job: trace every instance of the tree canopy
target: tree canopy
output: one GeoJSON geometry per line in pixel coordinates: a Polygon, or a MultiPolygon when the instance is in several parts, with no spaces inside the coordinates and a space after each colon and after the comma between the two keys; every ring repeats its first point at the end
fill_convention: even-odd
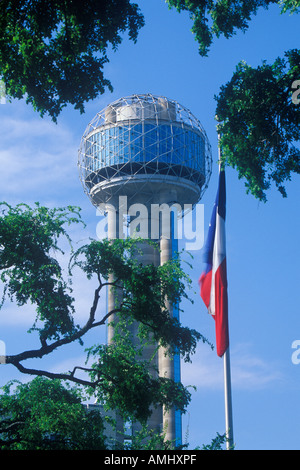
{"type": "MultiPolygon", "coordinates": [[[[5,84],[7,96],[20,99],[24,97],[42,116],[47,112],[55,122],[63,107],[70,103],[83,112],[85,103],[108,90],[112,90],[112,85],[104,75],[104,66],[109,61],[108,52],[109,46],[115,51],[122,42],[122,35],[127,32],[131,40],[136,41],[140,30],[144,24],[144,17],[137,4],[127,0],[86,0],[82,8],[82,2],[75,0],[2,0],[0,4],[0,74],[5,84]]],[[[296,13],[299,9],[299,0],[287,0],[281,3],[276,0],[222,0],[218,1],[208,0],[167,0],[168,7],[188,12],[193,22],[192,31],[199,46],[199,54],[206,57],[214,38],[223,35],[227,38],[231,37],[239,30],[246,31],[252,17],[262,8],[266,9],[270,4],[280,4],[283,12],[290,11],[296,13]]]]}
{"type": "MultiPolygon", "coordinates": [[[[12,381],[3,387],[0,397],[0,413],[2,418],[0,422],[0,450],[102,450],[106,449],[129,450],[174,450],[174,442],[167,441],[163,433],[156,432],[144,424],[131,438],[123,443],[114,440],[107,431],[106,426],[110,420],[106,421],[98,408],[83,406],[82,401],[84,397],[81,390],[77,387],[65,386],[57,379],[51,380],[41,377],[36,377],[30,382],[23,384],[18,381],[12,381]]],[[[226,440],[226,435],[217,434],[210,444],[195,448],[195,450],[222,450],[226,440]]],[[[187,447],[189,443],[185,443],[179,449],[187,447]]]]}
{"type": "Polygon", "coordinates": [[[153,368],[151,361],[141,360],[143,348],[152,342],[167,349],[169,354],[178,353],[188,362],[195,351],[197,342],[206,340],[199,332],[185,327],[169,314],[165,301],[173,303],[189,297],[187,291],[191,281],[181,266],[180,256],[161,266],[139,264],[133,255],[139,250],[139,240],[126,239],[91,241],[70,254],[68,278],[55,257],[61,237],[66,237],[71,244],[66,226],[81,222],[79,209],[74,207],[51,209],[37,205],[32,208],[22,203],[14,207],[2,203],[0,222],[0,269],[3,288],[2,309],[7,297],[21,307],[30,302],[36,307],[36,321],[29,331],[38,334],[40,347],[6,356],[6,364],[12,364],[22,373],[73,382],[83,387],[112,409],[116,409],[125,417],[145,423],[151,413],[151,406],[175,406],[184,413],[191,397],[189,390],[180,383],[167,378],[151,375],[153,368]],[[32,366],[32,360],[41,359],[55,350],[73,342],[82,344],[87,332],[110,323],[114,314],[118,317],[113,344],[93,344],[86,347],[86,365],[74,365],[73,371],[58,373],[32,366]],[[74,293],[72,289],[72,275],[78,271],[84,272],[88,279],[95,278],[96,286],[90,308],[86,313],[86,320],[83,325],[74,323],[74,293]],[[98,310],[100,297],[105,295],[106,287],[122,289],[122,301],[112,310],[101,316],[98,310]],[[127,326],[135,320],[139,325],[138,334],[141,343],[133,347],[132,334],[127,326]],[[25,367],[29,359],[31,366],[25,367]]]}
{"type": "Polygon", "coordinates": [[[271,66],[265,62],[257,68],[253,68],[244,62],[239,63],[230,81],[221,87],[220,95],[216,96],[217,104],[216,110],[222,155],[222,161],[237,169],[240,178],[246,178],[246,190],[262,201],[267,201],[266,191],[273,182],[284,197],[287,195],[284,183],[291,179],[291,173],[300,173],[300,107],[297,102],[295,89],[292,85],[300,78],[300,50],[295,49],[286,52],[284,58],[278,58],[271,66]]]}
{"type": "MultiPolygon", "coordinates": [[[[70,103],[83,113],[85,103],[112,88],[112,84],[104,77],[104,67],[108,60],[109,47],[116,50],[122,41],[122,36],[128,31],[129,38],[135,42],[144,23],[144,17],[138,6],[129,0],[89,0],[83,3],[76,0],[3,0],[0,4],[0,76],[4,83],[8,97],[25,98],[42,116],[47,112],[55,122],[63,107],[70,103]]],[[[261,200],[266,200],[266,191],[273,180],[283,196],[287,196],[284,181],[291,179],[291,173],[299,173],[299,154],[297,150],[299,135],[296,128],[299,123],[299,107],[295,109],[295,101],[291,101],[293,83],[299,79],[300,57],[299,49],[293,49],[270,65],[265,63],[255,68],[240,62],[230,82],[222,87],[217,100],[217,111],[223,162],[236,168],[240,177],[245,177],[248,191],[261,200]]],[[[192,21],[192,29],[201,56],[207,56],[214,39],[223,36],[228,39],[239,31],[246,31],[253,16],[272,5],[278,5],[278,12],[299,13],[300,0],[166,0],[169,7],[189,14],[192,21]]]]}
{"type": "Polygon", "coordinates": [[[38,377],[25,384],[13,381],[3,387],[3,392],[0,396],[0,412],[1,416],[0,427],[0,450],[101,450],[106,448],[104,432],[103,420],[99,412],[91,410],[87,413],[82,403],[82,392],[77,388],[65,388],[59,380],[50,380],[42,377],[38,377]]]}
{"type": "MultiPolygon", "coordinates": [[[[207,56],[214,37],[218,38],[223,35],[226,38],[230,38],[239,30],[245,32],[247,29],[252,16],[256,15],[259,9],[266,9],[272,4],[280,4],[279,0],[222,0],[218,1],[210,0],[166,0],[170,7],[175,7],[179,12],[184,11],[188,11],[193,23],[192,31],[199,46],[199,53],[203,56],[207,56]]],[[[282,11],[290,10],[294,11],[299,8],[298,0],[292,0],[283,2],[282,11]]]]}
{"type": "Polygon", "coordinates": [[[114,51],[122,41],[122,34],[127,31],[131,40],[136,41],[138,32],[144,21],[137,5],[129,0],[88,0],[84,2],[76,0],[2,0],[0,4],[0,74],[5,83],[7,96],[20,99],[24,97],[42,116],[47,112],[55,122],[60,112],[67,104],[71,104],[82,113],[84,109],[84,103],[96,97],[107,89],[112,90],[112,85],[104,76],[103,67],[108,61],[107,50],[110,45],[114,51]]]}
{"type": "MultiPolygon", "coordinates": [[[[239,63],[230,81],[221,87],[220,93],[215,96],[217,103],[216,111],[222,162],[236,169],[240,178],[244,178],[247,191],[263,202],[267,200],[266,192],[273,182],[285,198],[287,194],[284,182],[290,180],[293,173],[300,174],[299,131],[300,109],[298,99],[292,99],[293,93],[300,84],[300,49],[287,50],[283,58],[278,57],[272,65],[263,61],[261,66],[254,68],[244,62],[239,63]]],[[[200,55],[207,56],[214,38],[224,37],[228,39],[239,31],[246,31],[252,18],[261,9],[266,9],[273,4],[277,4],[282,13],[298,13],[300,9],[300,0],[222,0],[218,1],[208,0],[166,0],[170,7],[175,7],[179,12],[188,11],[193,21],[192,31],[199,46],[200,55]]]]}

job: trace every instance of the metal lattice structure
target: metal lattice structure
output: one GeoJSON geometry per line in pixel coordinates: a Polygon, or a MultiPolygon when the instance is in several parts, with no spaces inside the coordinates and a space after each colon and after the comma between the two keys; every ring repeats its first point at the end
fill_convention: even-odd
{"type": "Polygon", "coordinates": [[[199,120],[186,108],[173,100],[150,94],[143,94],[122,98],[109,105],[95,116],[85,131],[80,144],[78,165],[82,184],[86,193],[94,205],[107,204],[119,194],[125,194],[134,202],[142,194],[151,202],[161,190],[167,191],[175,188],[177,192],[177,200],[182,203],[196,204],[200,200],[209,182],[212,164],[211,147],[206,134],[199,120]]]}

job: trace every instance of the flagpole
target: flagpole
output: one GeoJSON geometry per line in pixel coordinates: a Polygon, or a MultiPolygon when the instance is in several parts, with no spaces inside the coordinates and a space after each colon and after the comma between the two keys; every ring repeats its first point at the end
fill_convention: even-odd
{"type": "MultiPolygon", "coordinates": [[[[232,405],[231,382],[230,352],[229,345],[223,356],[224,366],[224,387],[225,409],[225,418],[226,440],[226,450],[232,450],[234,445],[233,430],[233,422],[232,405]]],[[[218,145],[219,167],[219,172],[221,168],[221,152],[220,139],[220,135],[218,132],[218,145]]]]}
{"type": "Polygon", "coordinates": [[[233,430],[232,402],[231,387],[231,380],[230,357],[230,351],[228,347],[224,354],[224,384],[225,406],[225,415],[226,437],[226,450],[232,450],[234,445],[233,430]]]}

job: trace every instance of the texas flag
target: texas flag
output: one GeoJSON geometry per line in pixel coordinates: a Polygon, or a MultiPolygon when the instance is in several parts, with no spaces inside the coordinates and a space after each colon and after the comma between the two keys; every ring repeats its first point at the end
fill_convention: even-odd
{"type": "Polygon", "coordinates": [[[225,227],[226,203],[225,171],[220,168],[219,173],[219,185],[216,200],[214,206],[208,233],[208,237],[204,251],[204,260],[206,268],[199,280],[200,290],[200,294],[209,312],[215,318],[216,342],[217,353],[221,358],[229,346],[228,321],[228,306],[227,283],[226,252],[225,227]]]}

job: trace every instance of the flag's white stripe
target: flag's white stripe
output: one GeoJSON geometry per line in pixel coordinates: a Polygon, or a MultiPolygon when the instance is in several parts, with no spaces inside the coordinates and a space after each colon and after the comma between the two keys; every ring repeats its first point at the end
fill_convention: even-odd
{"type": "Polygon", "coordinates": [[[226,255],[226,250],[225,227],[225,220],[219,215],[217,210],[216,217],[216,227],[215,232],[213,253],[212,270],[211,292],[210,295],[210,302],[208,310],[211,315],[215,315],[215,274],[224,259],[226,255]]]}

